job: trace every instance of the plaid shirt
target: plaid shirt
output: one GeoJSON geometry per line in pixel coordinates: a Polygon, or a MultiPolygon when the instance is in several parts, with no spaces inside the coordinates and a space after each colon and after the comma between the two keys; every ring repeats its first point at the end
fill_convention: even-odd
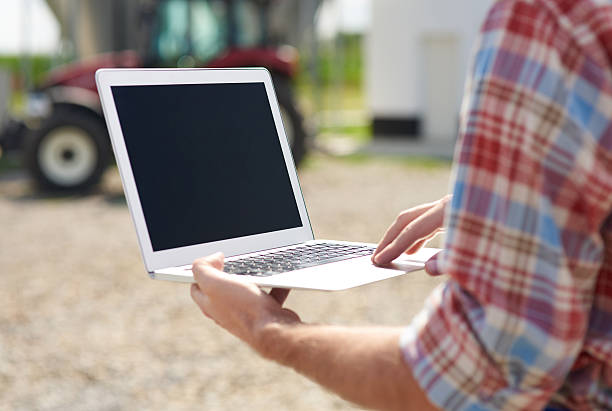
{"type": "Polygon", "coordinates": [[[483,26],[466,89],[453,175],[453,199],[446,214],[447,238],[444,250],[439,256],[434,270],[450,279],[431,294],[424,308],[402,335],[400,344],[406,362],[432,402],[447,410],[511,409],[539,410],[550,405],[582,410],[612,408],[612,0],[503,0],[495,2],[483,26]]]}

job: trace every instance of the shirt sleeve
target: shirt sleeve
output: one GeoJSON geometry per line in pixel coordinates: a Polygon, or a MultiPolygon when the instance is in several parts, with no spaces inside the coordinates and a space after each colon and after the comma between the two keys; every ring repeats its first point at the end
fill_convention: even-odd
{"type": "Polygon", "coordinates": [[[602,245],[597,228],[610,209],[609,197],[597,196],[594,166],[593,116],[598,108],[590,106],[586,95],[563,54],[572,52],[576,70],[582,70],[591,63],[579,53],[579,49],[561,51],[554,45],[563,33],[547,12],[521,1],[498,1],[489,14],[480,35],[462,108],[460,133],[452,179],[453,198],[446,215],[447,236],[444,250],[437,259],[437,272],[449,275],[449,280],[434,291],[424,308],[402,335],[400,345],[405,361],[433,403],[446,410],[515,409],[541,410],[561,385],[579,353],[587,327],[596,275],[602,259],[602,245]]]}

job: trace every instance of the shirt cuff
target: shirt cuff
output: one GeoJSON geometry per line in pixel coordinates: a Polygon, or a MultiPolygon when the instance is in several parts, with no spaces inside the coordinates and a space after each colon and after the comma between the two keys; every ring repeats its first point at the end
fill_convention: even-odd
{"type": "Polygon", "coordinates": [[[453,293],[453,288],[459,289],[458,285],[451,280],[435,289],[427,300],[423,309],[400,336],[400,347],[405,361],[411,369],[413,376],[432,403],[445,410],[478,410],[501,409],[509,406],[497,390],[501,387],[495,383],[500,381],[498,374],[493,378],[496,371],[483,351],[476,341],[453,293]]]}

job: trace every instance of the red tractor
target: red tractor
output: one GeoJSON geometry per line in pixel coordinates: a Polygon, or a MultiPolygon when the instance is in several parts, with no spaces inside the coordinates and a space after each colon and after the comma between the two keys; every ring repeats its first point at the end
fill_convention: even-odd
{"type": "Polygon", "coordinates": [[[95,71],[100,68],[171,67],[266,67],[272,74],[284,124],[296,164],[303,158],[306,150],[306,132],[292,92],[291,82],[297,67],[297,54],[292,47],[276,45],[267,30],[270,1],[222,0],[131,0],[140,2],[137,22],[133,22],[144,35],[143,47],[138,51],[120,51],[105,53],[64,66],[50,72],[44,82],[29,95],[29,112],[24,122],[12,121],[0,136],[0,147],[5,151],[22,149],[25,165],[41,188],[54,190],[75,191],[90,188],[98,182],[112,159],[110,143],[102,113],[94,78],[95,71]]]}

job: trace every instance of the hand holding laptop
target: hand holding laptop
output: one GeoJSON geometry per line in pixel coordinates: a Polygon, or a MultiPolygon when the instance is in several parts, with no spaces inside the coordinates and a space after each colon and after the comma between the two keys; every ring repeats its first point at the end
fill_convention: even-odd
{"type": "Polygon", "coordinates": [[[210,256],[196,260],[193,264],[192,269],[196,282],[191,287],[191,296],[205,315],[213,320],[219,325],[249,345],[260,354],[264,354],[264,348],[259,337],[272,324],[283,324],[300,323],[300,318],[296,313],[281,307],[290,290],[285,289],[274,289],[268,294],[254,284],[246,283],[231,275],[222,272],[224,258],[222,253],[217,253],[210,256]]]}
{"type": "MultiPolygon", "coordinates": [[[[191,285],[191,296],[204,314],[225,329],[248,344],[255,350],[265,356],[265,345],[262,341],[262,336],[279,324],[296,324],[302,322],[295,312],[282,307],[289,291],[285,289],[274,289],[268,294],[255,285],[241,281],[234,276],[223,272],[223,254],[218,253],[196,260],[191,267],[196,283],[191,285]]],[[[385,264],[395,259],[403,252],[413,253],[419,250],[427,241],[441,231],[444,213],[451,196],[447,196],[435,202],[422,205],[403,211],[383,236],[372,259],[377,263],[385,264]]],[[[434,263],[437,253],[428,262],[434,263]]],[[[429,264],[425,264],[426,270],[429,264]]]]}

